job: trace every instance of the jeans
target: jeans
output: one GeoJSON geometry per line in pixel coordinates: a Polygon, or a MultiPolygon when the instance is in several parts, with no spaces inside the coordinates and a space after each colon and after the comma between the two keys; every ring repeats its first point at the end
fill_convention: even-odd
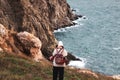
{"type": "Polygon", "coordinates": [[[53,67],[53,80],[62,80],[64,79],[64,67],[53,67]],[[58,78],[59,78],[60,79],[58,79],[58,78]]]}

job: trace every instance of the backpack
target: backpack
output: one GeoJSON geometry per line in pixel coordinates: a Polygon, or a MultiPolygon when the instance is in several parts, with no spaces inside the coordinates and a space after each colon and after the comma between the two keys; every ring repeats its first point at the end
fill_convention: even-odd
{"type": "Polygon", "coordinates": [[[65,59],[63,55],[61,54],[63,53],[58,53],[62,50],[58,51],[58,52],[55,56],[55,63],[61,65],[63,65],[65,63],[65,59]]]}
{"type": "Polygon", "coordinates": [[[61,65],[65,63],[65,60],[63,55],[61,54],[56,54],[55,59],[55,63],[61,65]]]}

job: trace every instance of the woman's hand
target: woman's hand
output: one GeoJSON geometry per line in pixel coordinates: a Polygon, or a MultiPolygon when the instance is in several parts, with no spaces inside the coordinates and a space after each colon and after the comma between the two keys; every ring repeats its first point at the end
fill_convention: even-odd
{"type": "Polygon", "coordinates": [[[50,56],[49,59],[51,61],[53,61],[54,57],[52,56],[50,56]]]}

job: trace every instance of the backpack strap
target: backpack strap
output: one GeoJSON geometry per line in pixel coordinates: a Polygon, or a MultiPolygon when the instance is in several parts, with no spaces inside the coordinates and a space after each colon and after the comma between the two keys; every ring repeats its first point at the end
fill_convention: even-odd
{"type": "Polygon", "coordinates": [[[62,53],[63,51],[62,50],[64,49],[62,48],[59,51],[56,49],[57,52],[56,54],[60,53],[61,52],[62,53]],[[62,51],[62,52],[61,51],[62,51]]]}
{"type": "MultiPolygon", "coordinates": [[[[54,57],[58,54],[59,54],[62,49],[63,51],[63,49],[62,47],[59,51],[57,49],[56,47],[56,52],[57,50],[58,52],[52,57],[54,57]]],[[[61,53],[62,53],[62,52],[61,51],[61,53]]]]}

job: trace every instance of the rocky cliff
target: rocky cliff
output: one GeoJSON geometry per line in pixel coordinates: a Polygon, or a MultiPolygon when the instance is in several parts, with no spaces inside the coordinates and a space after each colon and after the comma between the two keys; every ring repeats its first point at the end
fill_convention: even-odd
{"type": "MultiPolygon", "coordinates": [[[[16,35],[20,32],[21,32],[25,31],[30,33],[39,38],[42,44],[41,50],[43,54],[47,57],[51,54],[48,53],[51,53],[56,43],[56,40],[54,36],[53,31],[54,29],[58,29],[58,28],[73,24],[71,20],[74,20],[76,16],[72,12],[69,5],[67,4],[66,0],[0,0],[0,24],[2,24],[6,29],[8,34],[5,34],[9,37],[7,38],[4,36],[0,36],[2,42],[4,39],[4,44],[0,44],[0,47],[2,47],[2,49],[12,51],[10,52],[21,53],[30,54],[30,47],[28,48],[25,47],[25,45],[21,45],[22,43],[21,44],[19,37],[16,35]]],[[[3,34],[2,32],[2,28],[1,30],[1,34],[3,34]]]]}
{"type": "MultiPolygon", "coordinates": [[[[40,62],[42,64],[43,62],[45,66],[44,67],[40,65],[36,66],[32,61],[32,64],[27,61],[12,57],[12,59],[10,54],[4,54],[4,52],[11,53],[20,54],[18,55],[24,54],[29,56],[34,59],[32,60],[38,61],[44,58],[43,55],[47,58],[52,54],[49,53],[51,53],[57,42],[54,36],[53,31],[55,29],[69,25],[73,25],[72,20],[76,19],[76,15],[72,13],[72,12],[69,5],[67,4],[66,0],[0,0],[0,56],[1,60],[0,58],[1,65],[0,63],[1,68],[0,75],[2,75],[0,78],[3,79],[8,79],[12,80],[16,78],[19,79],[28,79],[33,80],[33,76],[36,75],[35,78],[35,80],[37,76],[38,78],[43,76],[45,80],[49,70],[52,70],[52,68],[44,69],[42,68],[48,67],[50,66],[46,66],[49,62],[45,59],[40,62]],[[20,72],[27,75],[24,76],[21,76],[20,72]],[[45,77],[44,77],[43,72],[45,72],[45,77]],[[18,61],[22,61],[23,62],[18,62],[18,61]],[[46,71],[46,72],[44,71],[45,69],[46,71]],[[17,65],[18,67],[15,66],[17,65]],[[35,72],[38,71],[37,73],[35,72]],[[20,75],[15,75],[18,74],[20,75]],[[39,71],[40,69],[40,73],[39,71]],[[12,73],[12,77],[11,75],[12,73]]],[[[84,74],[79,78],[82,80],[86,79],[95,80],[113,80],[112,78],[106,77],[108,78],[100,77],[94,73],[88,70],[80,70],[77,72],[81,74],[78,75],[84,74]]],[[[72,70],[67,70],[68,75],[67,79],[74,80],[78,79],[78,77],[74,74],[72,70]]],[[[69,54],[68,59],[75,59],[75,57],[73,55],[69,54]]],[[[46,78],[49,79],[53,79],[50,77],[46,78]]]]}

